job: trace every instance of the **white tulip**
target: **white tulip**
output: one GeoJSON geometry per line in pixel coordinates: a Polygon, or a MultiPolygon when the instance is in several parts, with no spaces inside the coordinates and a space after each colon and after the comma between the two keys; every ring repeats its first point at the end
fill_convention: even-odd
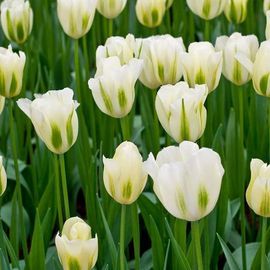
{"type": "Polygon", "coordinates": [[[7,177],[5,169],[3,165],[3,159],[1,155],[0,158],[0,196],[3,195],[4,191],[5,192],[7,184],[7,177]]]}
{"type": "Polygon", "coordinates": [[[188,53],[181,53],[181,59],[183,66],[183,75],[185,80],[189,85],[189,86],[193,87],[197,84],[206,84],[208,88],[209,93],[216,89],[219,83],[221,75],[222,69],[223,58],[222,57],[222,52],[216,52],[212,44],[208,42],[195,42],[190,44],[188,49],[188,53]]]}
{"type": "Polygon", "coordinates": [[[146,86],[151,89],[155,89],[162,85],[169,84],[174,84],[178,82],[182,77],[181,54],[183,52],[185,52],[185,47],[183,41],[181,37],[175,38],[170,35],[163,35],[159,36],[153,36],[148,38],[142,39],[136,39],[135,50],[135,56],[139,58],[144,60],[143,70],[140,77],[140,81],[146,86]]]}
{"type": "Polygon", "coordinates": [[[5,35],[9,40],[20,44],[24,43],[30,34],[32,30],[33,22],[33,12],[31,7],[29,1],[21,0],[4,0],[1,4],[1,22],[3,30],[5,35]]]}
{"type": "Polygon", "coordinates": [[[255,60],[256,54],[258,50],[259,44],[257,37],[254,35],[243,36],[239,33],[233,33],[230,37],[224,36],[218,37],[216,41],[216,50],[223,52],[223,73],[226,78],[232,82],[237,85],[242,85],[246,83],[251,79],[252,75],[250,70],[246,69],[245,64],[247,62],[253,63],[255,60]]]}
{"type": "Polygon", "coordinates": [[[265,15],[269,9],[270,11],[270,0],[264,0],[264,9],[265,15]]]}
{"type": "Polygon", "coordinates": [[[206,123],[207,113],[204,105],[208,92],[206,85],[196,85],[195,89],[191,89],[186,82],[180,82],[175,85],[166,85],[161,87],[157,94],[155,105],[157,114],[160,122],[168,134],[178,143],[184,141],[184,140],[195,141],[201,137],[205,129],[206,123]]]}
{"type": "Polygon", "coordinates": [[[63,29],[66,34],[74,39],[78,39],[85,35],[89,30],[92,24],[94,17],[96,9],[97,4],[97,0],[57,0],[57,12],[59,20],[63,29]]]}
{"type": "Polygon", "coordinates": [[[142,192],[146,184],[147,178],[147,174],[143,168],[143,161],[138,149],[132,142],[126,142],[128,141],[122,143],[118,146],[112,159],[110,159],[103,157],[104,169],[103,176],[105,188],[112,198],[121,204],[131,204],[136,201],[139,196],[142,192]]]}
{"type": "Polygon", "coordinates": [[[74,269],[83,270],[89,270],[95,267],[98,255],[98,240],[97,235],[92,239],[91,227],[81,219],[77,217],[73,217],[68,219],[65,223],[63,227],[62,234],[58,233],[55,239],[55,242],[59,258],[64,270],[70,270],[74,269]]]}
{"type": "Polygon", "coordinates": [[[245,21],[247,14],[247,8],[248,0],[228,0],[228,2],[226,3],[224,12],[227,19],[231,22],[236,23],[234,24],[239,24],[245,21]]]}
{"type": "Polygon", "coordinates": [[[125,7],[127,2],[127,0],[98,0],[97,4],[97,8],[100,14],[109,19],[113,19],[117,17],[118,17],[125,7]]]}
{"type": "Polygon", "coordinates": [[[1,114],[4,108],[5,102],[5,98],[2,96],[0,96],[0,114],[1,114]]]}
{"type": "Polygon", "coordinates": [[[57,154],[62,154],[69,150],[76,140],[78,133],[78,119],[76,110],[79,105],[76,101],[73,100],[73,91],[69,87],[62,90],[52,90],[42,95],[35,95],[35,100],[33,101],[26,99],[20,99],[16,102],[20,108],[31,120],[38,135],[41,139],[51,151],[57,154]]]}
{"type": "Polygon", "coordinates": [[[143,163],[146,170],[152,178],[154,182],[153,190],[167,211],[177,218],[189,221],[196,221],[208,215],[214,208],[217,202],[219,196],[224,170],[222,166],[220,156],[212,150],[207,148],[203,148],[199,149],[198,145],[192,142],[184,141],[178,147],[174,146],[170,146],[165,148],[158,153],[156,161],[151,153],[148,160],[143,163]]]}
{"type": "Polygon", "coordinates": [[[136,59],[131,59],[128,64],[121,66],[120,59],[114,56],[115,57],[111,57],[103,59],[99,62],[97,68],[97,72],[94,79],[92,77],[88,83],[89,87],[92,91],[93,97],[97,105],[102,112],[113,117],[117,118],[121,118],[127,115],[130,111],[134,102],[135,94],[135,84],[140,74],[142,69],[143,61],[136,59]]]}

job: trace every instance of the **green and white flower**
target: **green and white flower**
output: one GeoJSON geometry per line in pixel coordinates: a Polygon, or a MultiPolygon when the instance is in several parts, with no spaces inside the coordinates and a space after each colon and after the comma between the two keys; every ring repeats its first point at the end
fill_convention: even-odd
{"type": "Polygon", "coordinates": [[[240,23],[244,22],[247,16],[247,8],[248,0],[228,0],[225,6],[224,12],[226,17],[228,20],[228,21],[232,22],[236,24],[240,24],[240,23]]]}
{"type": "Polygon", "coordinates": [[[120,14],[124,9],[126,5],[127,1],[128,0],[98,0],[97,4],[97,8],[100,14],[109,19],[113,19],[119,16],[120,14]]]}

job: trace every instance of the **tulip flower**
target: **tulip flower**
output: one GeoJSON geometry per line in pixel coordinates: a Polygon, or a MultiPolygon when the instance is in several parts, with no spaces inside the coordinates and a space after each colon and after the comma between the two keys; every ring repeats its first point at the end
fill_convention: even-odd
{"type": "Polygon", "coordinates": [[[195,0],[187,0],[187,3],[192,12],[204,19],[206,20],[210,20],[220,15],[224,10],[227,0],[199,0],[201,1],[195,0]]]}
{"type": "Polygon", "coordinates": [[[254,35],[243,36],[239,33],[233,33],[230,37],[224,36],[218,37],[216,41],[216,50],[223,52],[223,73],[226,78],[232,82],[237,85],[242,85],[246,83],[251,79],[252,75],[250,71],[246,69],[245,64],[241,63],[252,62],[252,64],[255,60],[256,54],[258,50],[259,44],[257,37],[254,35]]]}
{"type": "Polygon", "coordinates": [[[23,73],[26,59],[25,55],[21,50],[18,54],[12,51],[11,45],[9,45],[8,49],[0,47],[0,95],[4,97],[9,98],[14,97],[20,94],[22,87],[23,73]]]}
{"type": "Polygon", "coordinates": [[[220,156],[212,150],[207,148],[199,148],[197,144],[192,142],[184,141],[178,146],[170,146],[165,148],[159,152],[155,161],[153,154],[150,154],[148,159],[144,163],[144,167],[154,181],[154,191],[157,196],[167,211],[177,218],[189,221],[197,221],[209,214],[214,208],[217,202],[219,196],[224,170],[222,166],[220,156]]]}
{"type": "Polygon", "coordinates": [[[2,96],[0,96],[0,114],[1,114],[4,108],[5,102],[5,98],[2,96]]]}
{"type": "Polygon", "coordinates": [[[33,12],[31,7],[29,1],[21,0],[4,0],[1,4],[1,20],[2,28],[6,37],[7,37],[9,41],[12,41],[20,44],[24,43],[30,34],[32,30],[33,22],[33,12]]]}
{"type": "Polygon", "coordinates": [[[100,14],[109,19],[113,19],[117,17],[118,17],[125,7],[127,2],[127,0],[98,0],[97,4],[97,8],[100,14]]]}
{"type": "Polygon", "coordinates": [[[93,97],[97,105],[102,112],[113,117],[117,118],[121,118],[127,115],[130,111],[134,102],[135,94],[135,84],[141,72],[142,68],[143,61],[136,59],[131,59],[128,64],[121,66],[120,59],[115,56],[103,59],[98,63],[97,70],[95,77],[90,79],[88,83],[89,87],[92,91],[93,97]]]}
{"type": "Polygon", "coordinates": [[[4,191],[5,192],[7,184],[7,177],[5,169],[3,166],[3,159],[1,155],[0,158],[0,196],[3,195],[4,191]]]}
{"type": "Polygon", "coordinates": [[[76,101],[73,100],[73,91],[69,87],[62,90],[52,90],[42,95],[35,95],[35,100],[31,101],[28,99],[20,99],[16,102],[20,108],[31,120],[38,135],[41,139],[52,152],[56,154],[62,154],[69,150],[76,140],[78,133],[78,119],[76,109],[79,105],[76,101]]]}
{"type": "Polygon", "coordinates": [[[113,56],[117,56],[120,59],[121,65],[127,64],[133,57],[134,55],[134,47],[135,39],[133,35],[132,34],[128,34],[125,38],[117,36],[111,37],[109,37],[106,41],[104,46],[100,46],[97,48],[96,55],[96,63],[100,62],[101,59],[106,58],[113,56]]]}
{"type": "Polygon", "coordinates": [[[98,255],[98,240],[97,235],[92,239],[91,227],[85,222],[81,219],[77,217],[73,217],[68,219],[65,223],[63,227],[62,234],[58,233],[55,239],[56,248],[58,253],[59,258],[64,270],[70,270],[74,269],[83,270],[89,270],[95,267],[98,255]]]}
{"type": "Polygon", "coordinates": [[[196,85],[195,89],[191,89],[186,82],[180,82],[175,85],[166,85],[161,87],[157,94],[155,104],[156,110],[160,123],[169,135],[178,143],[184,141],[184,140],[195,141],[201,137],[205,129],[207,113],[204,105],[208,92],[207,85],[196,85]]]}
{"type": "Polygon", "coordinates": [[[195,42],[190,44],[188,49],[188,53],[181,53],[181,59],[183,66],[183,73],[185,81],[189,84],[189,86],[193,87],[197,84],[206,84],[208,88],[209,93],[216,89],[219,83],[221,75],[222,69],[223,58],[222,57],[222,52],[216,52],[212,44],[208,42],[195,42]]]}
{"type": "Polygon", "coordinates": [[[249,206],[256,214],[265,217],[270,217],[270,203],[269,205],[270,199],[270,165],[268,165],[259,159],[252,159],[250,166],[251,172],[251,179],[246,192],[246,199],[249,206]]]}
{"type": "Polygon", "coordinates": [[[94,17],[97,4],[97,0],[57,0],[57,12],[60,23],[63,29],[66,34],[74,39],[78,39],[85,35],[89,30],[92,24],[94,17]]]}
{"type": "Polygon", "coordinates": [[[133,143],[127,141],[122,143],[118,146],[112,159],[110,159],[103,157],[104,169],[103,176],[105,188],[112,198],[121,204],[131,204],[136,201],[139,196],[142,192],[146,184],[147,178],[147,174],[143,168],[143,161],[138,149],[133,143]]]}
{"type": "Polygon", "coordinates": [[[226,17],[228,20],[228,21],[232,22],[236,24],[239,24],[245,21],[247,14],[247,8],[248,0],[228,0],[228,1],[225,6],[224,12],[226,17]]]}
{"type": "Polygon", "coordinates": [[[164,16],[166,9],[166,0],[137,0],[136,5],[136,12],[137,18],[141,24],[147,27],[152,28],[156,27],[160,25],[164,16]]]}
{"type": "Polygon", "coordinates": [[[183,52],[185,52],[185,47],[183,41],[181,37],[175,38],[169,35],[162,35],[160,36],[153,36],[148,38],[142,39],[136,39],[135,50],[135,55],[136,57],[144,60],[144,64],[142,73],[140,77],[140,81],[146,86],[151,89],[155,89],[162,85],[169,84],[174,84],[178,82],[182,77],[181,54],[183,52]]]}
{"type": "Polygon", "coordinates": [[[269,9],[270,11],[270,0],[264,0],[264,9],[265,15],[269,9]]]}

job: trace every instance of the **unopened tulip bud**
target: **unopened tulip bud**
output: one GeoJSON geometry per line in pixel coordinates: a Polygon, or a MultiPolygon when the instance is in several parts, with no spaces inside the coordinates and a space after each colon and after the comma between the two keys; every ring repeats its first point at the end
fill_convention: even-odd
{"type": "Polygon", "coordinates": [[[218,199],[221,187],[222,179],[224,172],[220,157],[216,152],[208,148],[203,148],[199,149],[198,145],[192,142],[184,141],[179,146],[170,146],[165,148],[158,153],[156,161],[151,153],[148,160],[144,162],[144,167],[154,181],[154,191],[157,196],[167,211],[177,218],[189,221],[195,221],[201,219],[209,214],[214,208],[218,199]]]}
{"type": "Polygon", "coordinates": [[[62,90],[52,90],[42,95],[35,95],[35,100],[33,101],[26,99],[20,99],[16,102],[20,108],[31,120],[38,135],[41,139],[51,151],[57,154],[61,154],[67,152],[76,141],[78,133],[78,119],[76,110],[79,105],[76,101],[73,100],[73,93],[72,89],[66,88],[62,90]]]}
{"type": "Polygon", "coordinates": [[[4,0],[1,4],[1,22],[3,30],[5,35],[9,40],[20,44],[24,43],[30,34],[32,30],[33,22],[33,12],[31,7],[29,1],[21,0],[4,0]]]}
{"type": "Polygon", "coordinates": [[[246,199],[249,206],[256,214],[265,217],[270,217],[270,166],[258,159],[252,159],[250,166],[251,172],[251,179],[248,187],[246,193],[246,199]]]}
{"type": "Polygon", "coordinates": [[[101,111],[106,114],[116,118],[121,118],[125,116],[130,112],[134,102],[135,94],[135,84],[140,74],[142,69],[143,61],[136,59],[131,59],[128,64],[121,66],[120,59],[116,56],[103,59],[99,62],[97,68],[97,72],[95,78],[91,78],[88,83],[89,87],[92,91],[93,99],[94,97],[95,102],[101,111]]]}
{"type": "Polygon", "coordinates": [[[155,105],[157,114],[160,122],[166,131],[175,141],[179,143],[185,140],[191,141],[195,141],[201,137],[205,129],[206,123],[207,113],[204,105],[208,92],[206,85],[196,85],[194,89],[190,88],[186,82],[180,82],[175,85],[166,85],[161,87],[157,94],[155,105]]]}
{"type": "Polygon", "coordinates": [[[269,9],[270,11],[270,0],[264,0],[264,9],[265,15],[269,9]]]}
{"type": "Polygon", "coordinates": [[[100,14],[109,19],[113,19],[117,17],[118,17],[125,7],[127,2],[127,0],[98,0],[97,4],[97,8],[100,14]]]}
{"type": "Polygon", "coordinates": [[[23,75],[25,64],[26,59],[25,55],[21,50],[18,54],[12,51],[11,45],[9,45],[8,49],[0,47],[0,95],[9,98],[14,97],[20,94],[22,87],[23,75]]]}
{"type": "Polygon", "coordinates": [[[252,73],[245,67],[245,63],[249,62],[253,64],[255,60],[256,54],[258,50],[259,44],[257,37],[254,35],[243,36],[239,33],[233,33],[230,37],[224,36],[218,37],[216,41],[216,51],[223,51],[223,73],[226,78],[232,82],[237,85],[242,85],[248,82],[252,78],[252,73]]]}
{"type": "Polygon", "coordinates": [[[142,192],[146,184],[147,178],[147,174],[143,168],[143,162],[142,157],[139,152],[137,146],[130,142],[123,142],[118,146],[112,159],[110,159],[103,157],[104,169],[103,177],[106,190],[114,200],[121,204],[131,204],[136,201],[139,196],[142,192]]]}
{"type": "Polygon", "coordinates": [[[5,169],[3,166],[3,159],[1,155],[0,158],[0,196],[3,195],[4,191],[5,192],[7,184],[7,177],[5,169]]]}
{"type": "Polygon", "coordinates": [[[183,41],[181,37],[175,38],[169,35],[163,35],[159,36],[153,36],[148,38],[142,39],[136,39],[135,52],[135,56],[139,58],[144,60],[143,70],[139,80],[146,86],[151,89],[155,89],[162,85],[169,84],[175,84],[180,80],[182,76],[181,53],[185,51],[185,47],[183,41]]]}
{"type": "Polygon", "coordinates": [[[224,11],[225,15],[228,20],[229,21],[234,23],[235,24],[239,24],[245,21],[247,14],[247,8],[248,0],[228,0],[227,4],[225,5],[225,9],[224,11]]]}
{"type": "Polygon", "coordinates": [[[164,16],[166,9],[166,0],[137,0],[136,7],[136,14],[139,21],[144,26],[152,28],[160,25],[164,16]]]}
{"type": "Polygon", "coordinates": [[[208,42],[195,42],[190,44],[188,49],[188,53],[181,53],[181,59],[183,66],[183,73],[185,81],[189,84],[190,87],[195,87],[196,84],[206,84],[208,88],[209,93],[216,89],[219,83],[221,75],[222,69],[222,63],[223,59],[222,56],[222,52],[216,52],[212,44],[208,42]]]}
{"type": "Polygon", "coordinates": [[[220,15],[224,10],[227,0],[199,0],[201,1],[195,0],[187,0],[187,3],[192,12],[204,19],[206,20],[210,20],[220,15]]]}
{"type": "Polygon", "coordinates": [[[97,0],[57,0],[57,12],[59,20],[63,29],[66,34],[74,39],[78,39],[85,35],[89,30],[92,24],[96,10],[97,0]]]}
{"type": "Polygon", "coordinates": [[[74,270],[72,269],[81,270],[89,270],[95,267],[98,255],[98,240],[97,235],[92,239],[91,227],[85,222],[81,219],[77,217],[72,217],[67,220],[64,224],[63,228],[62,233],[58,233],[55,239],[56,248],[59,258],[64,270],[74,270]]]}
{"type": "Polygon", "coordinates": [[[0,114],[1,114],[4,108],[5,102],[5,98],[2,96],[0,96],[0,114]]]}

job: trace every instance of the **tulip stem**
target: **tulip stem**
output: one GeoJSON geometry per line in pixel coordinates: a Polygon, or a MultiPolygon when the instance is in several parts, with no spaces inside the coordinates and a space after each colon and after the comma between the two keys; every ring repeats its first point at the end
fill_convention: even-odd
{"type": "Polygon", "coordinates": [[[120,119],[120,123],[122,131],[122,136],[123,140],[130,140],[131,138],[130,129],[129,116],[126,116],[120,119]]]}
{"type": "Polygon", "coordinates": [[[76,91],[79,103],[83,102],[82,101],[82,98],[80,90],[80,74],[79,57],[79,40],[77,39],[75,40],[74,41],[74,57],[75,73],[76,87],[76,91]]]}
{"type": "Polygon", "coordinates": [[[140,268],[140,232],[139,223],[138,210],[137,203],[135,202],[131,205],[132,215],[132,227],[133,239],[133,243],[135,259],[135,270],[139,270],[140,268]]]}
{"type": "Polygon", "coordinates": [[[266,245],[266,240],[267,224],[267,219],[268,218],[264,217],[262,219],[262,235],[261,252],[261,270],[266,270],[265,261],[266,245]]]}
{"type": "Polygon", "coordinates": [[[209,41],[209,42],[211,41],[210,30],[210,22],[209,20],[205,20],[205,24],[204,35],[204,39],[205,41],[209,41]]]}
{"type": "Polygon", "coordinates": [[[125,228],[126,210],[126,205],[122,205],[121,212],[121,216],[120,233],[120,270],[125,270],[125,228]]]}
{"type": "Polygon", "coordinates": [[[197,269],[199,270],[203,270],[203,262],[202,257],[200,233],[200,229],[199,222],[197,221],[193,222],[192,223],[192,236],[195,248],[197,259],[197,269]]]}
{"type": "Polygon", "coordinates": [[[19,221],[21,229],[22,237],[22,247],[26,265],[26,269],[29,269],[28,253],[27,244],[26,234],[23,215],[23,205],[21,189],[20,180],[19,166],[18,164],[16,138],[14,126],[13,109],[13,101],[11,98],[9,101],[9,116],[11,139],[12,152],[13,156],[15,173],[16,181],[16,187],[19,205],[19,221]]]}
{"type": "Polygon", "coordinates": [[[68,193],[66,177],[65,164],[64,156],[63,154],[59,156],[60,167],[61,173],[62,187],[63,191],[64,205],[65,211],[65,215],[66,221],[69,217],[70,219],[70,211],[69,206],[68,193]]]}

